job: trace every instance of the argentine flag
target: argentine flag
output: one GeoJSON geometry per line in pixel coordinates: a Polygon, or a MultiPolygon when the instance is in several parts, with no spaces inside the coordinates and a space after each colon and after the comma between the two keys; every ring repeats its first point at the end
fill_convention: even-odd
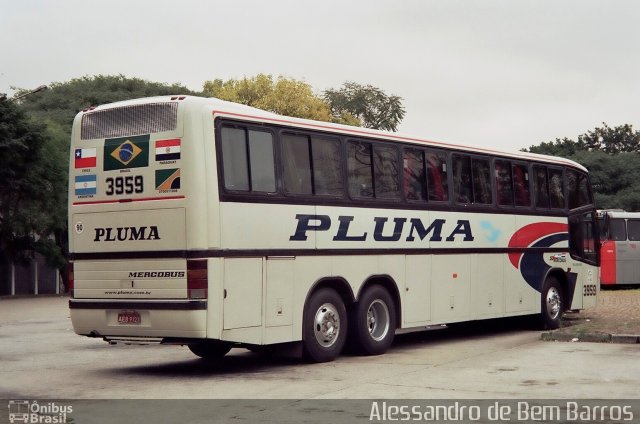
{"type": "Polygon", "coordinates": [[[97,189],[97,182],[96,175],[80,175],[75,177],[75,196],[92,195],[96,195],[97,189]]]}

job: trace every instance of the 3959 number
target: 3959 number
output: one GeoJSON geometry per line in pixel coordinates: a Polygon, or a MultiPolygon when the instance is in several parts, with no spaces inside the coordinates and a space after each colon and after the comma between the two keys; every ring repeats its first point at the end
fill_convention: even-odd
{"type": "Polygon", "coordinates": [[[140,174],[136,176],[132,176],[110,177],[106,179],[107,190],[106,191],[106,195],[115,195],[139,193],[143,193],[143,178],[140,174]]]}

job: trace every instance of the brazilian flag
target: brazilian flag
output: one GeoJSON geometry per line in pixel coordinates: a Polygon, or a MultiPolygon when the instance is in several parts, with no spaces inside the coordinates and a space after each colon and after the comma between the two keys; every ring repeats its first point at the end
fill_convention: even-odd
{"type": "Polygon", "coordinates": [[[104,147],[103,163],[105,171],[131,168],[144,167],[148,166],[149,150],[149,135],[105,139],[104,147]]]}

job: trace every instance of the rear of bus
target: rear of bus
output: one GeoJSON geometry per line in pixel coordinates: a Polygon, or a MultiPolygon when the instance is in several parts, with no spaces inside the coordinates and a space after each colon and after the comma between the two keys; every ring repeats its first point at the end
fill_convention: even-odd
{"type": "Polygon", "coordinates": [[[208,212],[204,133],[214,129],[203,125],[204,100],[174,96],[121,102],[89,109],[79,113],[74,120],[70,152],[69,205],[70,282],[73,288],[70,303],[71,320],[76,334],[103,338],[112,342],[122,341],[147,343],[200,339],[207,337],[208,260],[198,258],[197,251],[207,247],[209,231],[205,217],[208,212]]]}

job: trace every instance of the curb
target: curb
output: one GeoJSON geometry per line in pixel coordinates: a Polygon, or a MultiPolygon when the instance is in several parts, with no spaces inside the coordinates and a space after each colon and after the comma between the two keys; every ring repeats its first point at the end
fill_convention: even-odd
{"type": "Polygon", "coordinates": [[[640,335],[620,334],[598,333],[589,333],[578,335],[554,332],[545,332],[541,334],[541,340],[546,341],[578,342],[608,343],[625,344],[640,344],[640,335]]]}
{"type": "Polygon", "coordinates": [[[635,344],[640,343],[640,336],[638,335],[615,334],[614,334],[611,335],[612,339],[611,341],[612,343],[616,343],[635,344]]]}

